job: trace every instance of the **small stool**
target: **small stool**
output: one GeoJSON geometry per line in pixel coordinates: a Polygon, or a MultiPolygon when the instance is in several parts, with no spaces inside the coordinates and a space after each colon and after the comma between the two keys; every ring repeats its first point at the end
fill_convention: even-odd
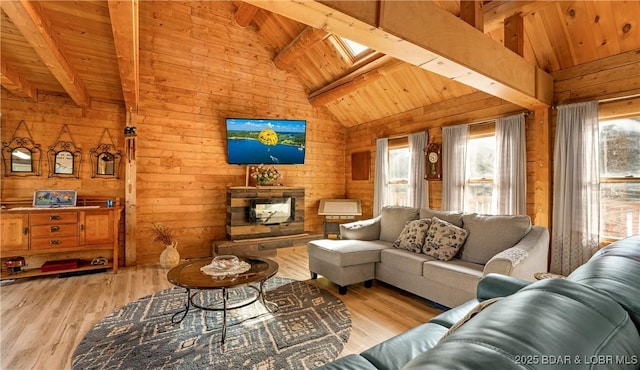
{"type": "Polygon", "coordinates": [[[364,282],[366,287],[371,287],[373,279],[375,278],[375,263],[380,261],[380,254],[381,250],[389,248],[388,243],[377,241],[343,240],[332,240],[324,239],[308,242],[309,268],[311,272],[311,278],[316,279],[318,275],[322,275],[339,286],[339,293],[343,295],[347,292],[346,286],[357,283],[364,282]]]}

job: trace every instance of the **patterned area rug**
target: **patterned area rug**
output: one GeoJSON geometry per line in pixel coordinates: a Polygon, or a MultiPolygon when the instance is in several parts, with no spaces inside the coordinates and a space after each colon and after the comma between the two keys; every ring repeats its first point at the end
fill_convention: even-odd
{"type": "MultiPolygon", "coordinates": [[[[221,344],[222,313],[191,308],[183,321],[177,324],[171,324],[171,316],[184,307],[186,294],[183,288],[175,288],[162,291],[130,303],[106,317],[95,325],[76,348],[72,360],[73,369],[256,369],[264,370],[279,369],[309,369],[320,366],[336,358],[341,352],[351,333],[351,317],[344,303],[329,292],[304,282],[275,277],[265,283],[266,299],[278,305],[278,310],[270,314],[259,301],[248,306],[227,312],[227,332],[225,344],[221,344]]],[[[255,294],[255,290],[247,288],[229,290],[230,302],[239,302],[255,294]]],[[[217,294],[202,299],[219,299],[219,293],[211,291],[203,294],[217,294]]]]}

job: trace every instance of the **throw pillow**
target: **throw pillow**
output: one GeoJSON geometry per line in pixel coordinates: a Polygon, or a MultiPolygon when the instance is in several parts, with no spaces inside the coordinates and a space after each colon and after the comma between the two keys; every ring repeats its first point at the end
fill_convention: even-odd
{"type": "Polygon", "coordinates": [[[392,244],[395,248],[407,250],[416,253],[420,253],[422,249],[426,235],[432,221],[428,219],[421,219],[407,222],[403,230],[397,240],[392,244]]]}
{"type": "Polygon", "coordinates": [[[385,206],[381,211],[380,240],[392,243],[396,241],[405,226],[406,222],[416,220],[418,219],[419,209],[417,208],[398,206],[385,206]]]}
{"type": "Polygon", "coordinates": [[[426,255],[445,261],[451,260],[458,252],[464,243],[468,235],[468,231],[436,217],[433,217],[431,221],[431,225],[426,235],[424,245],[422,251],[426,255]]]}
{"type": "Polygon", "coordinates": [[[531,221],[528,215],[482,215],[473,213],[473,214],[464,214],[463,219],[464,228],[469,231],[469,237],[460,254],[460,259],[470,262],[484,265],[495,255],[507,249],[512,247],[517,243],[528,233],[531,228],[531,221]]]}

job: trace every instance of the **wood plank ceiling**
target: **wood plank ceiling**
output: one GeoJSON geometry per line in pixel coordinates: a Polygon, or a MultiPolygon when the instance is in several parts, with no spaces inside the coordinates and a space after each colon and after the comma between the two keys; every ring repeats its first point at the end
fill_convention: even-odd
{"type": "MultiPolygon", "coordinates": [[[[87,106],[92,101],[123,103],[128,109],[136,109],[138,103],[137,86],[137,0],[120,1],[3,1],[0,21],[2,86],[14,94],[35,101],[43,94],[67,95],[79,106],[87,106]]],[[[233,2],[237,10],[234,16],[238,27],[246,27],[248,32],[258,32],[273,51],[273,60],[276,67],[290,72],[307,88],[310,103],[315,106],[325,106],[343,125],[352,126],[476,92],[473,84],[460,83],[380,52],[375,51],[356,61],[342,48],[334,35],[292,19],[244,2],[233,2]]],[[[640,48],[640,1],[486,1],[481,4],[475,3],[483,23],[475,26],[496,43],[505,44],[505,19],[522,23],[521,51],[523,60],[549,73],[640,48]]],[[[461,17],[461,9],[467,9],[469,2],[449,1],[432,1],[454,17],[461,17]]]]}

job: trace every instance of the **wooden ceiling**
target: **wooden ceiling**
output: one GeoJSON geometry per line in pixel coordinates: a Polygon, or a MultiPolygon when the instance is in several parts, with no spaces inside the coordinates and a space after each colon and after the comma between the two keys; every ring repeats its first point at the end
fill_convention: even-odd
{"type": "MultiPolygon", "coordinates": [[[[311,2],[307,8],[331,8],[334,19],[340,14],[352,24],[363,24],[362,29],[352,26],[353,32],[330,23],[326,15],[304,14],[298,10],[292,15],[271,7],[273,2],[252,1],[234,3],[236,24],[250,32],[258,32],[273,51],[274,66],[292,73],[306,87],[310,103],[315,106],[325,106],[343,125],[352,126],[476,92],[480,89],[500,97],[504,89],[520,90],[514,76],[495,70],[502,59],[521,62],[538,67],[542,75],[640,48],[640,1],[485,1],[480,8],[476,2],[475,29],[461,20],[461,5],[459,1],[434,1],[424,6],[437,6],[439,12],[446,11],[446,17],[428,18],[430,24],[447,24],[456,38],[446,40],[448,48],[436,45],[438,40],[428,41],[429,35],[442,39],[448,30],[424,27],[426,35],[400,29],[402,25],[377,25],[368,20],[368,8],[351,12],[347,4],[378,4],[371,11],[378,11],[380,2],[311,2]],[[504,52],[505,19],[521,22],[520,55],[504,52]],[[335,35],[348,37],[378,50],[355,62],[339,45],[335,35]],[[457,68],[470,69],[480,77],[474,80],[452,77],[437,67],[451,62],[457,68]],[[433,55],[434,49],[438,63],[415,62],[417,54],[433,55]],[[383,26],[393,30],[403,43],[389,43],[389,35],[380,31],[383,26]],[[500,89],[488,87],[486,82],[501,85],[500,89]],[[482,29],[479,39],[476,29],[482,29]]],[[[137,0],[117,1],[3,1],[1,16],[1,67],[2,86],[16,95],[37,101],[40,94],[68,95],[78,106],[87,106],[92,101],[116,102],[134,110],[138,105],[137,84],[137,0]]],[[[422,2],[394,2],[401,16],[405,9],[418,9],[422,2]]],[[[543,97],[523,93],[524,98],[548,104],[543,97]]],[[[472,2],[461,2],[464,11],[472,2]]],[[[186,2],[195,8],[198,2],[186,2]]]]}

